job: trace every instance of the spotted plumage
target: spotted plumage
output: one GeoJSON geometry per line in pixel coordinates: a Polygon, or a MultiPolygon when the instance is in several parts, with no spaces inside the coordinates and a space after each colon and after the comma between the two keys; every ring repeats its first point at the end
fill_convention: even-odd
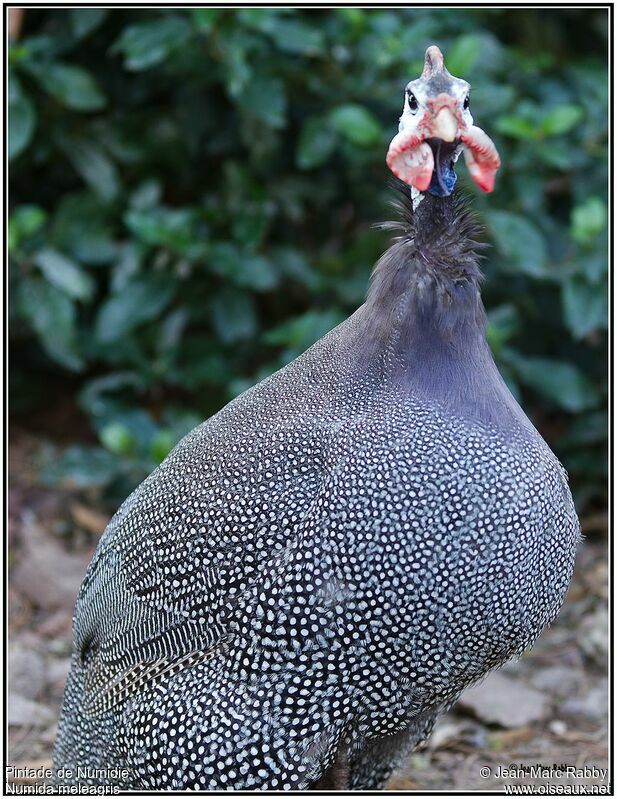
{"type": "Polygon", "coordinates": [[[559,611],[571,575],[579,528],[563,469],[514,400],[497,371],[485,338],[473,219],[455,198],[428,196],[414,209],[407,195],[401,236],[378,262],[365,305],[295,361],[244,394],[184,438],[161,465],[122,505],[104,534],[88,570],[75,608],[73,657],[55,751],[55,767],[127,768],[125,788],[290,790],[327,786],[373,789],[382,786],[402,756],[428,737],[437,715],[453,703],[464,688],[528,647],[559,611]]]}

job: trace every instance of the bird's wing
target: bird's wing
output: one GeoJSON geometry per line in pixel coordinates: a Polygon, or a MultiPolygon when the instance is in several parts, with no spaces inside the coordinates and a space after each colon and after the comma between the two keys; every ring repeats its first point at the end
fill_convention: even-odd
{"type": "Polygon", "coordinates": [[[229,412],[196,429],[180,443],[163,464],[127,500],[111,522],[92,561],[78,599],[75,616],[75,653],[94,651],[82,709],[91,714],[103,712],[132,694],[210,658],[238,634],[237,608],[272,569],[284,569],[298,535],[306,528],[313,512],[312,498],[318,494],[324,478],[328,430],[302,416],[285,418],[277,424],[259,418],[259,402],[243,406],[252,418],[229,412]]]}

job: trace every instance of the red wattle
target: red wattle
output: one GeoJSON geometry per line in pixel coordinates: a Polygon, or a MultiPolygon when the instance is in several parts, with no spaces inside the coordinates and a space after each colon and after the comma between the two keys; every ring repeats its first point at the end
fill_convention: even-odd
{"type": "Polygon", "coordinates": [[[398,178],[409,185],[414,187],[420,191],[426,191],[430,184],[434,167],[434,159],[431,147],[414,134],[410,135],[402,131],[395,136],[390,145],[387,156],[387,165],[398,178]]]}
{"type": "Polygon", "coordinates": [[[500,158],[495,146],[489,136],[479,127],[472,126],[461,131],[461,140],[464,145],[464,157],[471,175],[476,184],[485,192],[490,192],[494,189],[495,175],[500,166],[500,158]]]}

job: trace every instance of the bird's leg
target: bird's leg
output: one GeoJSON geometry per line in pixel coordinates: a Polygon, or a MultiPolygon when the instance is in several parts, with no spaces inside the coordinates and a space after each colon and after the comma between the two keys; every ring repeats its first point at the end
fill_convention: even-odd
{"type": "Polygon", "coordinates": [[[335,761],[332,767],[332,777],[334,790],[349,790],[350,774],[350,769],[349,760],[346,752],[339,752],[335,761]]]}
{"type": "Polygon", "coordinates": [[[313,790],[327,790],[348,791],[350,783],[350,766],[346,745],[341,745],[336,754],[335,759],[331,766],[325,771],[317,782],[312,787],[313,790]]]}

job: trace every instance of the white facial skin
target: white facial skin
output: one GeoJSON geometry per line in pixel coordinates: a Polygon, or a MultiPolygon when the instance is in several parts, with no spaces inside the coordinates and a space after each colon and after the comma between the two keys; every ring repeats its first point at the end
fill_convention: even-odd
{"type": "MultiPolygon", "coordinates": [[[[429,97],[434,98],[434,93],[429,93],[429,81],[422,77],[408,83],[405,91],[403,111],[399,121],[399,132],[404,130],[410,134],[417,130],[421,121],[425,119],[426,112],[430,112],[428,101],[429,97]]],[[[469,128],[473,125],[473,118],[467,102],[467,108],[464,107],[470,91],[470,84],[464,80],[452,77],[450,86],[447,93],[455,99],[457,107],[460,111],[463,123],[469,128]]]]}

